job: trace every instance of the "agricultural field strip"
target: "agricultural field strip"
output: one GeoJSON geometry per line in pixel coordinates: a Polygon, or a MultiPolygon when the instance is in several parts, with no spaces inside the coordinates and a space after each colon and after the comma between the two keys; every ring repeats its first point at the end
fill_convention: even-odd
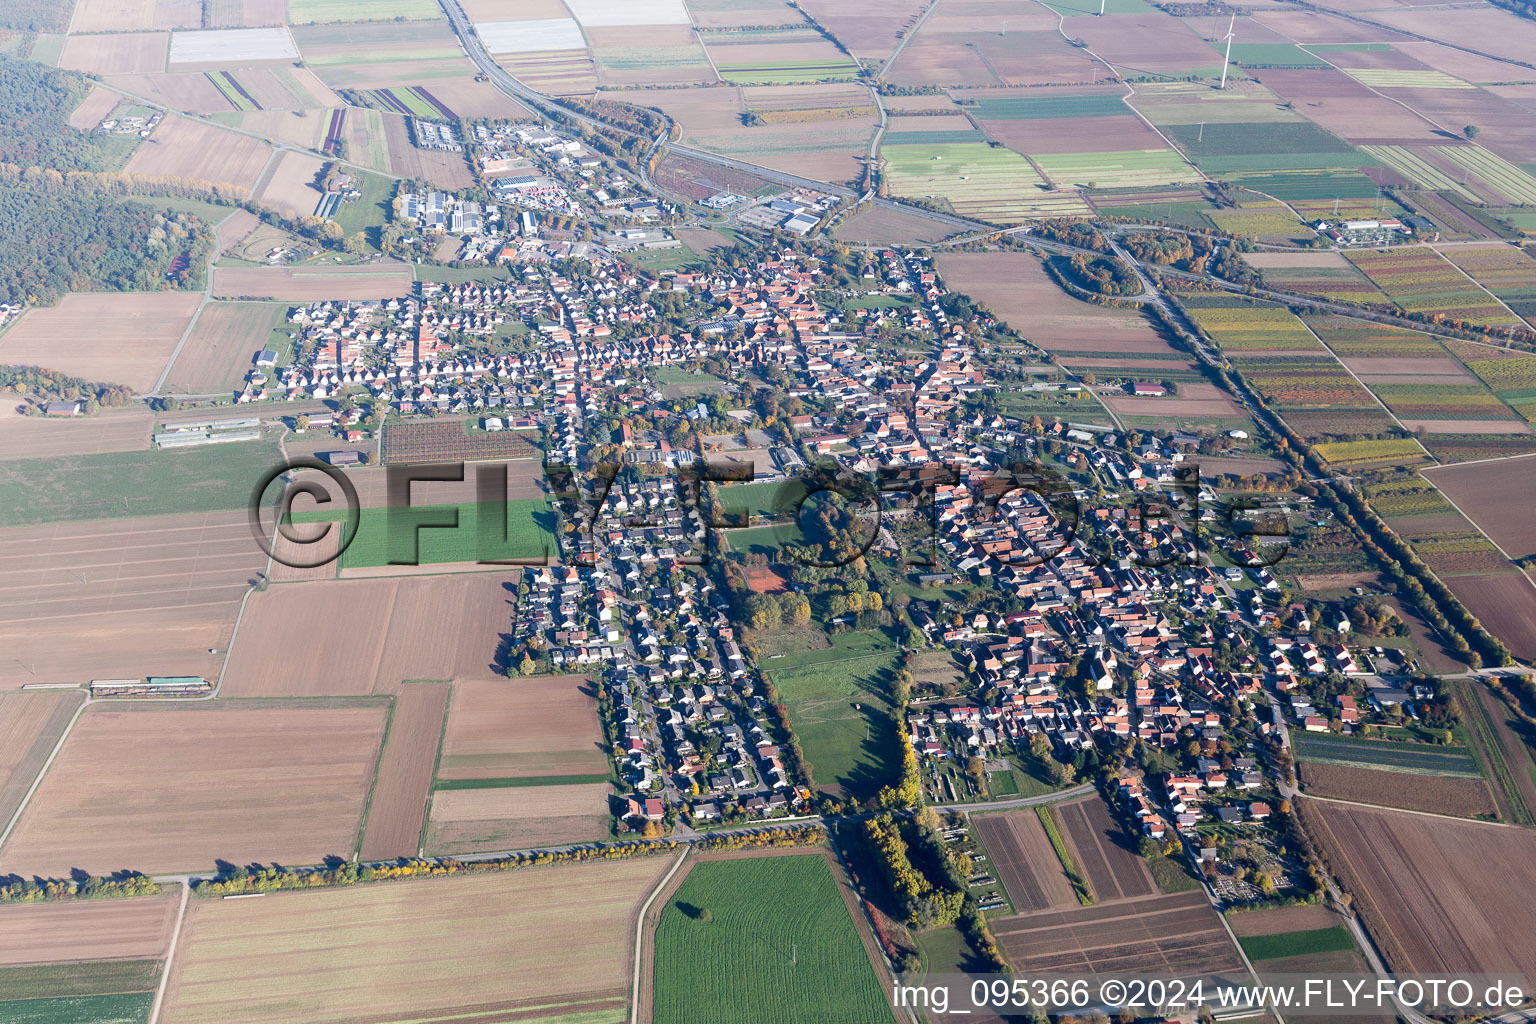
{"type": "Polygon", "coordinates": [[[1447,750],[1421,745],[1337,737],[1324,737],[1301,732],[1294,739],[1300,759],[1416,774],[1471,778],[1481,778],[1482,774],[1475,758],[1466,750],[1447,750]]]}

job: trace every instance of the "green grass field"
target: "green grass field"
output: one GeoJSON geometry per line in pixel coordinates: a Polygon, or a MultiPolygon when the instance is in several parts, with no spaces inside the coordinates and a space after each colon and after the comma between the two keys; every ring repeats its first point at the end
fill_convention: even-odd
{"type": "Polygon", "coordinates": [[[734,84],[807,84],[825,81],[840,81],[856,77],[860,67],[851,60],[842,59],[833,61],[785,61],[755,62],[747,64],[716,63],[721,79],[734,84]]]}
{"type": "Polygon", "coordinates": [[[9,1024],[143,1024],[148,1021],[154,998],[154,992],[40,998],[0,1002],[0,1019],[9,1024]]]}
{"type": "MultiPolygon", "coordinates": [[[[513,559],[532,559],[558,554],[555,514],[547,499],[536,498],[484,504],[469,502],[452,505],[421,506],[408,509],[366,508],[361,511],[355,539],[341,556],[341,568],[363,568],[397,564],[436,564],[513,559]],[[398,526],[391,523],[391,512],[398,516],[398,526]],[[505,535],[501,533],[503,509],[505,516],[505,535]],[[487,537],[480,537],[483,525],[487,537]]],[[[317,509],[296,511],[292,520],[298,524],[342,521],[343,513],[317,509]]]]}
{"type": "Polygon", "coordinates": [[[261,440],[164,451],[121,452],[10,461],[0,464],[0,523],[19,525],[239,509],[245,507],[260,476],[283,461],[274,440],[261,440]]]}
{"type": "Polygon", "coordinates": [[[891,782],[899,757],[900,736],[886,696],[897,648],[882,632],[855,632],[833,636],[832,647],[765,659],[760,663],[788,708],[791,726],[799,739],[817,785],[863,799],[891,782]]]}
{"type": "Polygon", "coordinates": [[[1256,961],[1355,949],[1349,929],[1342,924],[1328,928],[1268,935],[1243,937],[1239,939],[1243,949],[1251,959],[1256,961]]]}
{"type": "Polygon", "coordinates": [[[1085,95],[1051,96],[1009,96],[980,98],[966,108],[977,120],[1025,120],[1076,117],[1124,116],[1130,112],[1121,96],[1107,93],[1094,93],[1085,95]]]}
{"type": "Polygon", "coordinates": [[[293,24],[426,19],[442,18],[442,9],[432,0],[288,0],[288,23],[293,24]]]}
{"type": "MultiPolygon", "coordinates": [[[[1309,68],[1328,66],[1325,61],[1291,43],[1233,43],[1231,50],[1231,57],[1234,63],[1249,67],[1309,68]]],[[[1219,52],[1224,52],[1224,45],[1212,42],[1211,46],[1219,52]]]]}
{"type": "Polygon", "coordinates": [[[806,854],[696,863],[662,913],[655,932],[654,1024],[692,1024],[699,1019],[699,995],[708,993],[710,1024],[776,1024],[783,1021],[816,1021],[820,1024],[872,1024],[892,1020],[892,1011],[826,860],[819,852],[806,854]]]}
{"type": "Polygon", "coordinates": [[[1196,124],[1170,126],[1165,131],[1185,151],[1195,157],[1271,154],[1328,153],[1349,154],[1353,151],[1346,142],[1310,122],[1300,121],[1288,123],[1263,122],[1245,123],[1207,123],[1202,128],[1196,124]]]}
{"type": "MultiPolygon", "coordinates": [[[[725,513],[735,515],[750,513],[753,522],[781,514],[792,515],[795,511],[791,503],[798,501],[803,487],[794,481],[778,481],[719,485],[721,504],[725,513]]],[[[788,536],[798,536],[798,531],[788,536]]]]}
{"type": "Polygon", "coordinates": [[[349,235],[362,231],[372,245],[377,246],[382,228],[389,220],[396,182],[383,176],[359,172],[352,172],[362,193],[361,198],[342,205],[337,209],[334,220],[349,235]]]}
{"type": "MultiPolygon", "coordinates": [[[[100,996],[152,991],[158,985],[162,964],[159,959],[73,962],[0,968],[0,1003],[21,1000],[56,1000],[63,997],[100,996]]],[[[0,1019],[11,1020],[8,1016],[0,1015],[0,1019]]]]}

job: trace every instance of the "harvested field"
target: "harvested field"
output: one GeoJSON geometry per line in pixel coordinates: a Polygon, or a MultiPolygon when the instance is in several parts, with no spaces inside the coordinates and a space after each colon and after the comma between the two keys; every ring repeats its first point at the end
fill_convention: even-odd
{"type": "Polygon", "coordinates": [[[1012,325],[1034,343],[1048,350],[1175,354],[1173,348],[1154,331],[1150,323],[1138,313],[1080,302],[1066,293],[1046,273],[1038,257],[1025,253],[943,253],[935,262],[949,289],[970,295],[1012,325]]]}
{"type": "Polygon", "coordinates": [[[0,360],[15,364],[37,364],[89,380],[125,384],[141,392],[150,391],[201,301],[198,294],[174,292],[122,293],[67,293],[56,307],[30,309],[0,339],[0,360]]]}
{"type": "Polygon", "coordinates": [[[0,682],[76,681],[125,675],[198,674],[216,677],[220,660],[206,652],[226,646],[239,602],[265,558],[256,549],[242,512],[219,512],[17,527],[0,530],[0,640],[16,661],[0,675],[0,682]]]}
{"type": "Polygon", "coordinates": [[[404,115],[385,112],[383,116],[392,173],[403,177],[423,180],[442,188],[453,190],[468,188],[474,181],[463,154],[419,149],[412,144],[404,115]]]}
{"type": "Polygon", "coordinates": [[[531,849],[597,841],[610,835],[609,796],[612,788],[605,782],[597,783],[516,786],[512,787],[440,790],[434,793],[428,819],[425,848],[429,855],[469,854],[492,851],[531,849]]]}
{"type": "Polygon", "coordinates": [[[408,264],[381,262],[376,264],[305,267],[220,267],[213,270],[215,297],[231,299],[277,299],[295,302],[305,302],[329,299],[381,299],[405,295],[411,290],[412,274],[408,264]]]}
{"type": "Polygon", "coordinates": [[[172,176],[216,183],[225,183],[249,190],[254,187],[266,164],[271,151],[262,141],[173,114],[168,116],[156,130],[149,144],[139,145],[125,169],[129,173],[172,176]]]}
{"type": "Polygon", "coordinates": [[[1172,895],[1147,896],[1113,903],[989,920],[989,925],[1012,966],[1023,976],[1038,974],[1147,973],[1170,979],[1221,976],[1244,982],[1247,977],[1242,961],[1202,890],[1172,895]]]}
{"type": "Polygon", "coordinates": [[[872,207],[842,221],[833,231],[834,236],[842,241],[900,244],[912,244],[938,241],[955,232],[952,227],[915,215],[892,209],[872,207]]]}
{"type": "Polygon", "coordinates": [[[978,141],[960,142],[937,141],[882,145],[881,152],[892,193],[918,198],[941,199],[954,213],[1002,224],[1013,224],[1038,217],[1085,215],[1090,211],[1084,199],[1071,188],[1053,192],[1034,165],[1015,152],[978,141]]]}
{"type": "Polygon", "coordinates": [[[228,112],[236,109],[230,99],[202,71],[172,74],[159,74],[115,75],[105,80],[110,84],[176,110],[197,114],[208,114],[228,112]]]}
{"type": "Polygon", "coordinates": [[[9,822],[83,699],[79,691],[54,691],[30,693],[0,693],[0,822],[9,822]]]}
{"type": "Polygon", "coordinates": [[[75,9],[68,31],[75,33],[127,32],[153,29],[196,28],[201,26],[202,10],[200,4],[186,0],[80,0],[75,9]]]}
{"type": "Polygon", "coordinates": [[[0,965],[39,964],[69,960],[82,961],[164,957],[179,904],[174,893],[142,898],[13,905],[0,908],[0,965]]]}
{"type": "Polygon", "coordinates": [[[216,679],[223,661],[222,654],[213,654],[229,642],[238,600],[225,604],[207,604],[168,611],[132,609],[106,614],[25,619],[0,622],[0,646],[12,657],[0,670],[0,687],[13,687],[32,682],[82,682],[94,678],[117,678],[129,674],[197,675],[216,679]]]}
{"type": "Polygon", "coordinates": [[[728,248],[735,244],[732,239],[713,230],[694,228],[673,228],[673,235],[695,252],[703,254],[719,249],[728,248]]]}
{"type": "Polygon", "coordinates": [[[1392,771],[1380,771],[1345,765],[1309,761],[1299,766],[1299,776],[1308,795],[1338,799],[1360,803],[1469,818],[1495,815],[1495,806],[1487,784],[1481,779],[1418,775],[1392,771]]]}
{"type": "Polygon", "coordinates": [[[1274,909],[1243,912],[1229,915],[1228,922],[1235,934],[1240,937],[1258,937],[1330,928],[1343,923],[1341,915],[1327,907],[1316,905],[1301,905],[1274,909]]]}
{"type": "Polygon", "coordinates": [[[250,234],[262,222],[255,214],[239,208],[218,224],[217,233],[218,244],[221,251],[230,249],[250,234]]]}
{"type": "Polygon", "coordinates": [[[1245,413],[1231,397],[1214,385],[1199,383],[1186,383],[1179,385],[1179,395],[1147,398],[1108,396],[1103,399],[1105,405],[1120,415],[1165,417],[1171,420],[1183,420],[1207,418],[1245,418],[1245,413]]]}
{"type": "Polygon", "coordinates": [[[610,1024],[626,1017],[637,907],[672,861],[660,857],[544,867],[306,892],[275,893],[256,900],[198,900],[190,907],[161,1019],[168,1024],[227,1024],[233,1012],[248,1020],[340,1024],[363,1020],[471,1018],[526,1019],[520,1010],[554,1006],[591,1024],[610,1024]],[[338,949],[366,950],[366,955],[338,957],[338,949]],[[563,935],[557,944],[549,940],[553,930],[563,935]]]}
{"type": "Polygon", "coordinates": [[[882,61],[886,59],[904,33],[909,30],[924,6],[921,0],[910,0],[872,5],[855,0],[808,0],[803,8],[861,60],[882,61]]]}
{"type": "Polygon", "coordinates": [[[1394,972],[1419,973],[1529,972],[1536,967],[1536,948],[1530,929],[1521,924],[1536,913],[1536,887],[1531,876],[1536,867],[1536,835],[1522,829],[1302,800],[1298,801],[1309,832],[1320,842],[1328,864],[1355,898],[1354,903],[1394,972]],[[1466,851],[1477,849],[1478,870],[1467,870],[1466,851]]]}
{"type": "MultiPolygon", "coordinates": [[[[291,151],[280,155],[270,172],[258,198],[262,203],[293,220],[313,214],[324,193],[314,184],[326,162],[309,154],[291,151]]],[[[310,135],[315,134],[311,126],[310,135]]]]}
{"type": "Polygon", "coordinates": [[[248,302],[211,302],[204,308],[186,344],[171,370],[163,391],[186,394],[208,394],[234,391],[239,388],[257,353],[265,347],[286,309],[284,304],[248,302]]]}
{"type": "Polygon", "coordinates": [[[506,118],[513,119],[529,117],[527,109],[488,82],[477,82],[471,79],[450,77],[433,80],[430,85],[431,94],[461,117],[476,118],[506,118]]]}
{"type": "Polygon", "coordinates": [[[119,95],[99,86],[93,86],[83,101],[77,106],[68,119],[69,126],[85,131],[89,131],[114,110],[122,99],[119,95]]]}
{"type": "Polygon", "coordinates": [[[1178,20],[1171,18],[1159,11],[1100,19],[1088,4],[1083,3],[1084,13],[1064,20],[1061,30],[1070,38],[1082,38],[1096,55],[1126,71],[1152,72],[1177,76],[1189,74],[1192,70],[1220,63],[1210,45],[1178,20]]]}
{"type": "Polygon", "coordinates": [[[1471,521],[1514,559],[1536,554],[1536,522],[1530,511],[1536,507],[1536,459],[1514,458],[1430,469],[1424,473],[1471,521]]]}
{"type": "Polygon", "coordinates": [[[1043,7],[1037,9],[986,2],[945,8],[929,18],[890,69],[887,79],[899,85],[934,84],[963,87],[1050,85],[1088,85],[1093,81],[1095,65],[1083,50],[1072,46],[1056,29],[1055,18],[1043,7]],[[1006,14],[1010,23],[1008,32],[978,30],[978,24],[997,25],[1006,14]]]}
{"type": "Polygon", "coordinates": [[[1274,475],[1284,475],[1289,469],[1288,465],[1278,460],[1262,456],[1248,457],[1203,456],[1198,457],[1198,464],[1202,478],[1207,478],[1219,475],[1251,476],[1255,474],[1274,475]]]}
{"type": "Polygon", "coordinates": [[[100,75],[143,74],[164,72],[170,36],[168,32],[147,32],[104,35],[72,35],[66,38],[58,67],[100,75]]]}
{"type": "Polygon", "coordinates": [[[990,858],[991,869],[1003,884],[1016,910],[1028,912],[1075,906],[1078,900],[1035,810],[1026,808],[995,814],[974,816],[970,819],[990,858]]]}
{"type": "Polygon", "coordinates": [[[402,686],[396,698],[372,793],[359,857],[365,860],[417,856],[436,756],[449,698],[449,683],[416,683],[402,686]]]}
{"type": "Polygon", "coordinates": [[[603,774],[608,771],[608,760],[592,682],[583,675],[533,678],[459,681],[455,682],[437,775],[439,779],[517,778],[603,774]]]}
{"type": "Polygon", "coordinates": [[[1491,5],[1454,10],[1442,9],[1387,11],[1373,11],[1371,20],[1432,40],[1451,39],[1470,49],[1517,61],[1524,61],[1536,48],[1536,27],[1491,5]]]}
{"type": "MultiPolygon", "coordinates": [[[[983,120],[980,124],[989,137],[1014,150],[1034,155],[1061,154],[1084,154],[1115,150],[1158,150],[1169,152],[1163,139],[1135,115],[1128,113],[1119,116],[1046,119],[983,120]]],[[[1185,180],[1198,179],[1175,154],[1170,153],[1173,165],[1184,168],[1185,180]]],[[[1121,187],[1120,183],[1105,181],[1103,188],[1121,187]]],[[[1127,180],[1126,185],[1143,183],[1127,180]]]]}
{"type": "Polygon", "coordinates": [[[1504,642],[1517,657],[1526,660],[1536,658],[1536,584],[1522,572],[1513,571],[1482,575],[1448,576],[1445,583],[1481,622],[1484,627],[1504,642]]]}
{"type": "Polygon", "coordinates": [[[0,393],[0,458],[44,458],[117,451],[143,450],[149,447],[153,415],[146,407],[137,405],[121,409],[107,410],[91,417],[47,419],[43,417],[25,416],[16,411],[21,402],[21,396],[0,393]]]}
{"type": "Polygon", "coordinates": [[[1087,799],[1055,806],[1055,810],[1062,825],[1063,837],[1069,842],[1099,903],[1150,895],[1157,891],[1144,860],[1135,852],[1133,840],[1114,819],[1101,798],[1095,795],[1087,799]]]}
{"type": "Polygon", "coordinates": [[[408,679],[484,678],[499,670],[500,631],[505,630],[510,606],[504,573],[483,573],[283,584],[251,596],[222,692],[226,696],[322,696],[396,692],[399,682],[408,679]],[[311,652],[313,657],[294,659],[293,652],[311,652]]]}
{"type": "Polygon", "coordinates": [[[1367,86],[1344,72],[1331,69],[1265,69],[1254,72],[1271,90],[1295,104],[1295,109],[1320,126],[1351,142],[1366,143],[1377,141],[1431,141],[1443,138],[1435,134],[1435,125],[1414,111],[1374,92],[1367,86]]]}
{"type": "Polygon", "coordinates": [[[0,870],[57,877],[76,867],[101,874],[131,866],[148,872],[213,869],[217,861],[312,864],[329,855],[350,856],[354,848],[386,718],[383,705],[339,707],[251,707],[226,702],[166,709],[149,706],[120,712],[93,708],[80,718],[0,855],[0,870]]]}

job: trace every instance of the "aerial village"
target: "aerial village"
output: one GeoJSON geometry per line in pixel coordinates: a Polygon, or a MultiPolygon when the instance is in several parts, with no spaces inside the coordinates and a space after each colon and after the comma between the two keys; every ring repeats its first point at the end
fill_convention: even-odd
{"type": "MultiPolygon", "coordinates": [[[[563,505],[562,563],[524,568],[512,623],[514,671],[583,671],[603,680],[601,707],[621,787],[613,808],[622,829],[662,831],[814,812],[815,792],[798,773],[783,712],[750,649],[751,621],[708,556],[724,551],[697,470],[707,461],[750,463],[755,486],[782,484],[814,462],[861,474],[938,470],[926,527],[910,505],[875,551],[930,545],[939,563],[912,571],[919,587],[965,582],[1002,599],[972,613],[921,598],[906,606],[915,644],[953,656],[958,684],[913,697],[901,725],[932,803],[961,803],[959,766],[1032,750],[1067,780],[1114,766],[1119,805],[1134,833],[1163,846],[1207,823],[1229,826],[1230,843],[1199,849],[1212,877],[1231,897],[1258,899],[1297,882],[1301,864],[1270,825],[1294,784],[1287,732],[1343,731],[1435,713],[1434,689],[1393,684],[1412,671],[1397,652],[1354,639],[1347,613],[1315,624],[1266,566],[1201,556],[1194,538],[1209,535],[1220,497],[1204,482],[1180,491],[1180,466],[1211,439],[1179,431],[1125,437],[1071,422],[1029,422],[980,410],[978,400],[997,387],[982,358],[994,323],[953,321],[942,308],[946,290],[926,257],[894,250],[852,257],[847,293],[901,297],[891,308],[840,309],[827,303],[828,269],[814,253],[789,245],[738,266],[656,276],[609,257],[516,260],[505,283],[419,284],[417,293],[381,302],[317,302],[291,310],[292,361],[254,370],[239,400],[339,399],[397,417],[461,415],[477,428],[536,436],[548,463],[581,466],[618,459],[619,474],[582,485],[589,500],[563,505]],[[1077,536],[1066,534],[1048,498],[1021,488],[989,501],[988,484],[1013,455],[1043,456],[1049,449],[1064,471],[1109,482],[1124,501],[1084,510],[1077,536]],[[745,380],[683,397],[659,378],[713,362],[754,368],[745,380]]],[[[783,560],[767,574],[780,602],[808,591],[783,560]]],[[[1241,538],[1217,554],[1256,555],[1241,538]]]]}

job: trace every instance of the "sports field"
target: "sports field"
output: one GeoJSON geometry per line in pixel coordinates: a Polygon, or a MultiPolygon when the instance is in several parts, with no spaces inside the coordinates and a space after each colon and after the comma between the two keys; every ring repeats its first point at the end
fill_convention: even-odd
{"type": "Polygon", "coordinates": [[[653,1024],[692,1024],[699,1019],[699,992],[713,992],[708,1016],[712,1024],[776,1024],[783,1021],[817,1021],[821,1024],[879,1024],[893,1019],[889,1003],[823,852],[705,861],[695,864],[663,910],[655,932],[653,1024]]]}

